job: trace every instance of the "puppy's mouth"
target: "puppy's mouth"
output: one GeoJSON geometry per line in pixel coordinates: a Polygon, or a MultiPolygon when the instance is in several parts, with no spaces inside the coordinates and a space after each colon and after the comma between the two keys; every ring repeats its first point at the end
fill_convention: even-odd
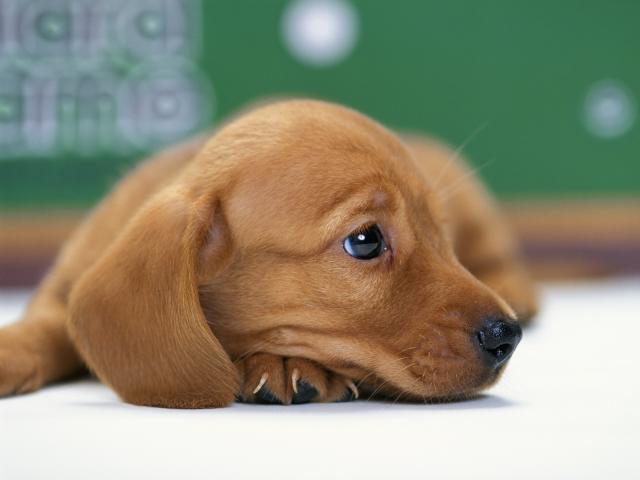
{"type": "MultiPolygon", "coordinates": [[[[520,341],[522,334],[520,326],[512,320],[494,316],[486,319],[477,330],[471,331],[467,327],[453,328],[446,328],[436,325],[429,325],[425,330],[425,335],[414,349],[413,353],[407,361],[408,365],[407,369],[419,383],[416,389],[415,382],[395,381],[396,386],[427,399],[452,399],[477,394],[495,384],[503,372],[504,368],[520,341]]],[[[400,357],[401,352],[395,356],[400,357]]]]}
{"type": "Polygon", "coordinates": [[[445,361],[433,368],[423,368],[416,365],[408,364],[406,370],[411,372],[411,381],[378,377],[364,381],[364,391],[370,391],[373,397],[383,398],[404,399],[409,401],[430,402],[436,402],[464,400],[474,396],[495,383],[499,377],[501,371],[488,369],[474,364],[464,365],[462,361],[449,362],[445,361]]]}
{"type": "MultiPolygon", "coordinates": [[[[494,358],[487,359],[481,348],[469,338],[466,332],[460,331],[468,339],[461,344],[455,344],[445,347],[441,344],[422,342],[417,346],[393,352],[381,346],[376,348],[376,360],[373,364],[359,363],[359,376],[352,376],[360,389],[372,398],[401,399],[408,401],[429,402],[455,401],[467,399],[476,395],[496,383],[505,369],[506,361],[501,358],[497,366],[494,358]],[[408,350],[412,355],[405,355],[408,350]]],[[[351,372],[344,370],[343,374],[349,376],[351,372]]]]}
{"type": "Polygon", "coordinates": [[[352,379],[364,393],[362,398],[397,398],[409,401],[452,401],[469,398],[495,383],[504,369],[504,362],[497,366],[493,365],[484,358],[482,351],[462,332],[466,338],[464,347],[435,348],[433,343],[422,342],[415,346],[393,351],[382,345],[376,345],[370,341],[334,336],[289,327],[278,329],[277,335],[270,335],[270,353],[286,356],[301,357],[316,361],[330,370],[352,379]]]}

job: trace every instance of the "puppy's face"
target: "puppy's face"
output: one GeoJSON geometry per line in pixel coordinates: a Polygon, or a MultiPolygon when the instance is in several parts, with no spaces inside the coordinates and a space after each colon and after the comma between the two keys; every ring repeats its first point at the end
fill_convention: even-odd
{"type": "Polygon", "coordinates": [[[200,300],[207,319],[233,360],[254,352],[309,358],[385,394],[404,394],[421,399],[471,393],[490,385],[500,371],[483,357],[477,335],[488,318],[511,318],[511,309],[458,263],[447,230],[443,207],[400,140],[385,129],[352,111],[316,102],[290,102],[261,109],[227,126],[202,152],[229,150],[228,185],[219,196],[219,205],[201,262],[200,300]]]}

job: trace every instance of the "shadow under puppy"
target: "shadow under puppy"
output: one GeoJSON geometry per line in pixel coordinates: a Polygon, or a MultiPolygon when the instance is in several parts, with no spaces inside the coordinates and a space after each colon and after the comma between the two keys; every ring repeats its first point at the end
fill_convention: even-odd
{"type": "Polygon", "coordinates": [[[37,291],[21,321],[0,331],[0,395],[28,392],[81,370],[84,364],[129,403],[169,407],[217,407],[231,404],[237,395],[246,401],[293,403],[340,400],[358,396],[358,389],[416,400],[449,398],[476,393],[495,382],[522,335],[515,316],[526,321],[536,310],[535,290],[519,259],[513,238],[489,196],[456,154],[434,142],[416,137],[402,138],[353,110],[320,101],[298,100],[271,104],[245,113],[208,138],[200,138],[152,157],[127,176],[74,233],[37,291]]]}

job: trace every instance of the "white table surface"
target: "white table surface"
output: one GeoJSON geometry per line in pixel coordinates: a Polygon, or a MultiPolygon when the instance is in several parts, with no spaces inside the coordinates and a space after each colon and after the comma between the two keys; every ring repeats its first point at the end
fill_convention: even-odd
{"type": "MultiPolygon", "coordinates": [[[[238,405],[225,409],[186,411],[138,407],[122,403],[109,389],[90,379],[50,387],[28,396],[0,399],[0,479],[184,479],[195,478],[220,479],[355,479],[448,478],[615,479],[640,478],[640,278],[570,285],[547,285],[544,289],[544,307],[537,326],[527,331],[502,381],[479,400],[444,405],[413,405],[360,401],[344,404],[315,404],[285,407],[238,405]]],[[[19,316],[29,292],[0,291],[0,324],[7,323],[19,316]]]]}

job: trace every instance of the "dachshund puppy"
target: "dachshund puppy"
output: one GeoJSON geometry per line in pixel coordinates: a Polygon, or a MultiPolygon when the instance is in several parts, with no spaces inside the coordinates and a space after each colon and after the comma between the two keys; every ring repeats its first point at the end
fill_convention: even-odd
{"type": "Polygon", "coordinates": [[[362,392],[422,401],[467,396],[493,385],[520,339],[522,330],[515,319],[528,320],[536,310],[535,290],[520,260],[510,232],[487,193],[453,152],[434,142],[416,137],[401,137],[353,110],[320,101],[295,100],[275,103],[252,110],[227,124],[211,137],[197,139],[149,159],[127,176],[74,233],[35,295],[21,321],[0,331],[0,394],[23,393],[64,378],[87,367],[128,402],[141,405],[187,408],[226,406],[238,397],[248,402],[293,403],[346,400],[362,392]]]}

